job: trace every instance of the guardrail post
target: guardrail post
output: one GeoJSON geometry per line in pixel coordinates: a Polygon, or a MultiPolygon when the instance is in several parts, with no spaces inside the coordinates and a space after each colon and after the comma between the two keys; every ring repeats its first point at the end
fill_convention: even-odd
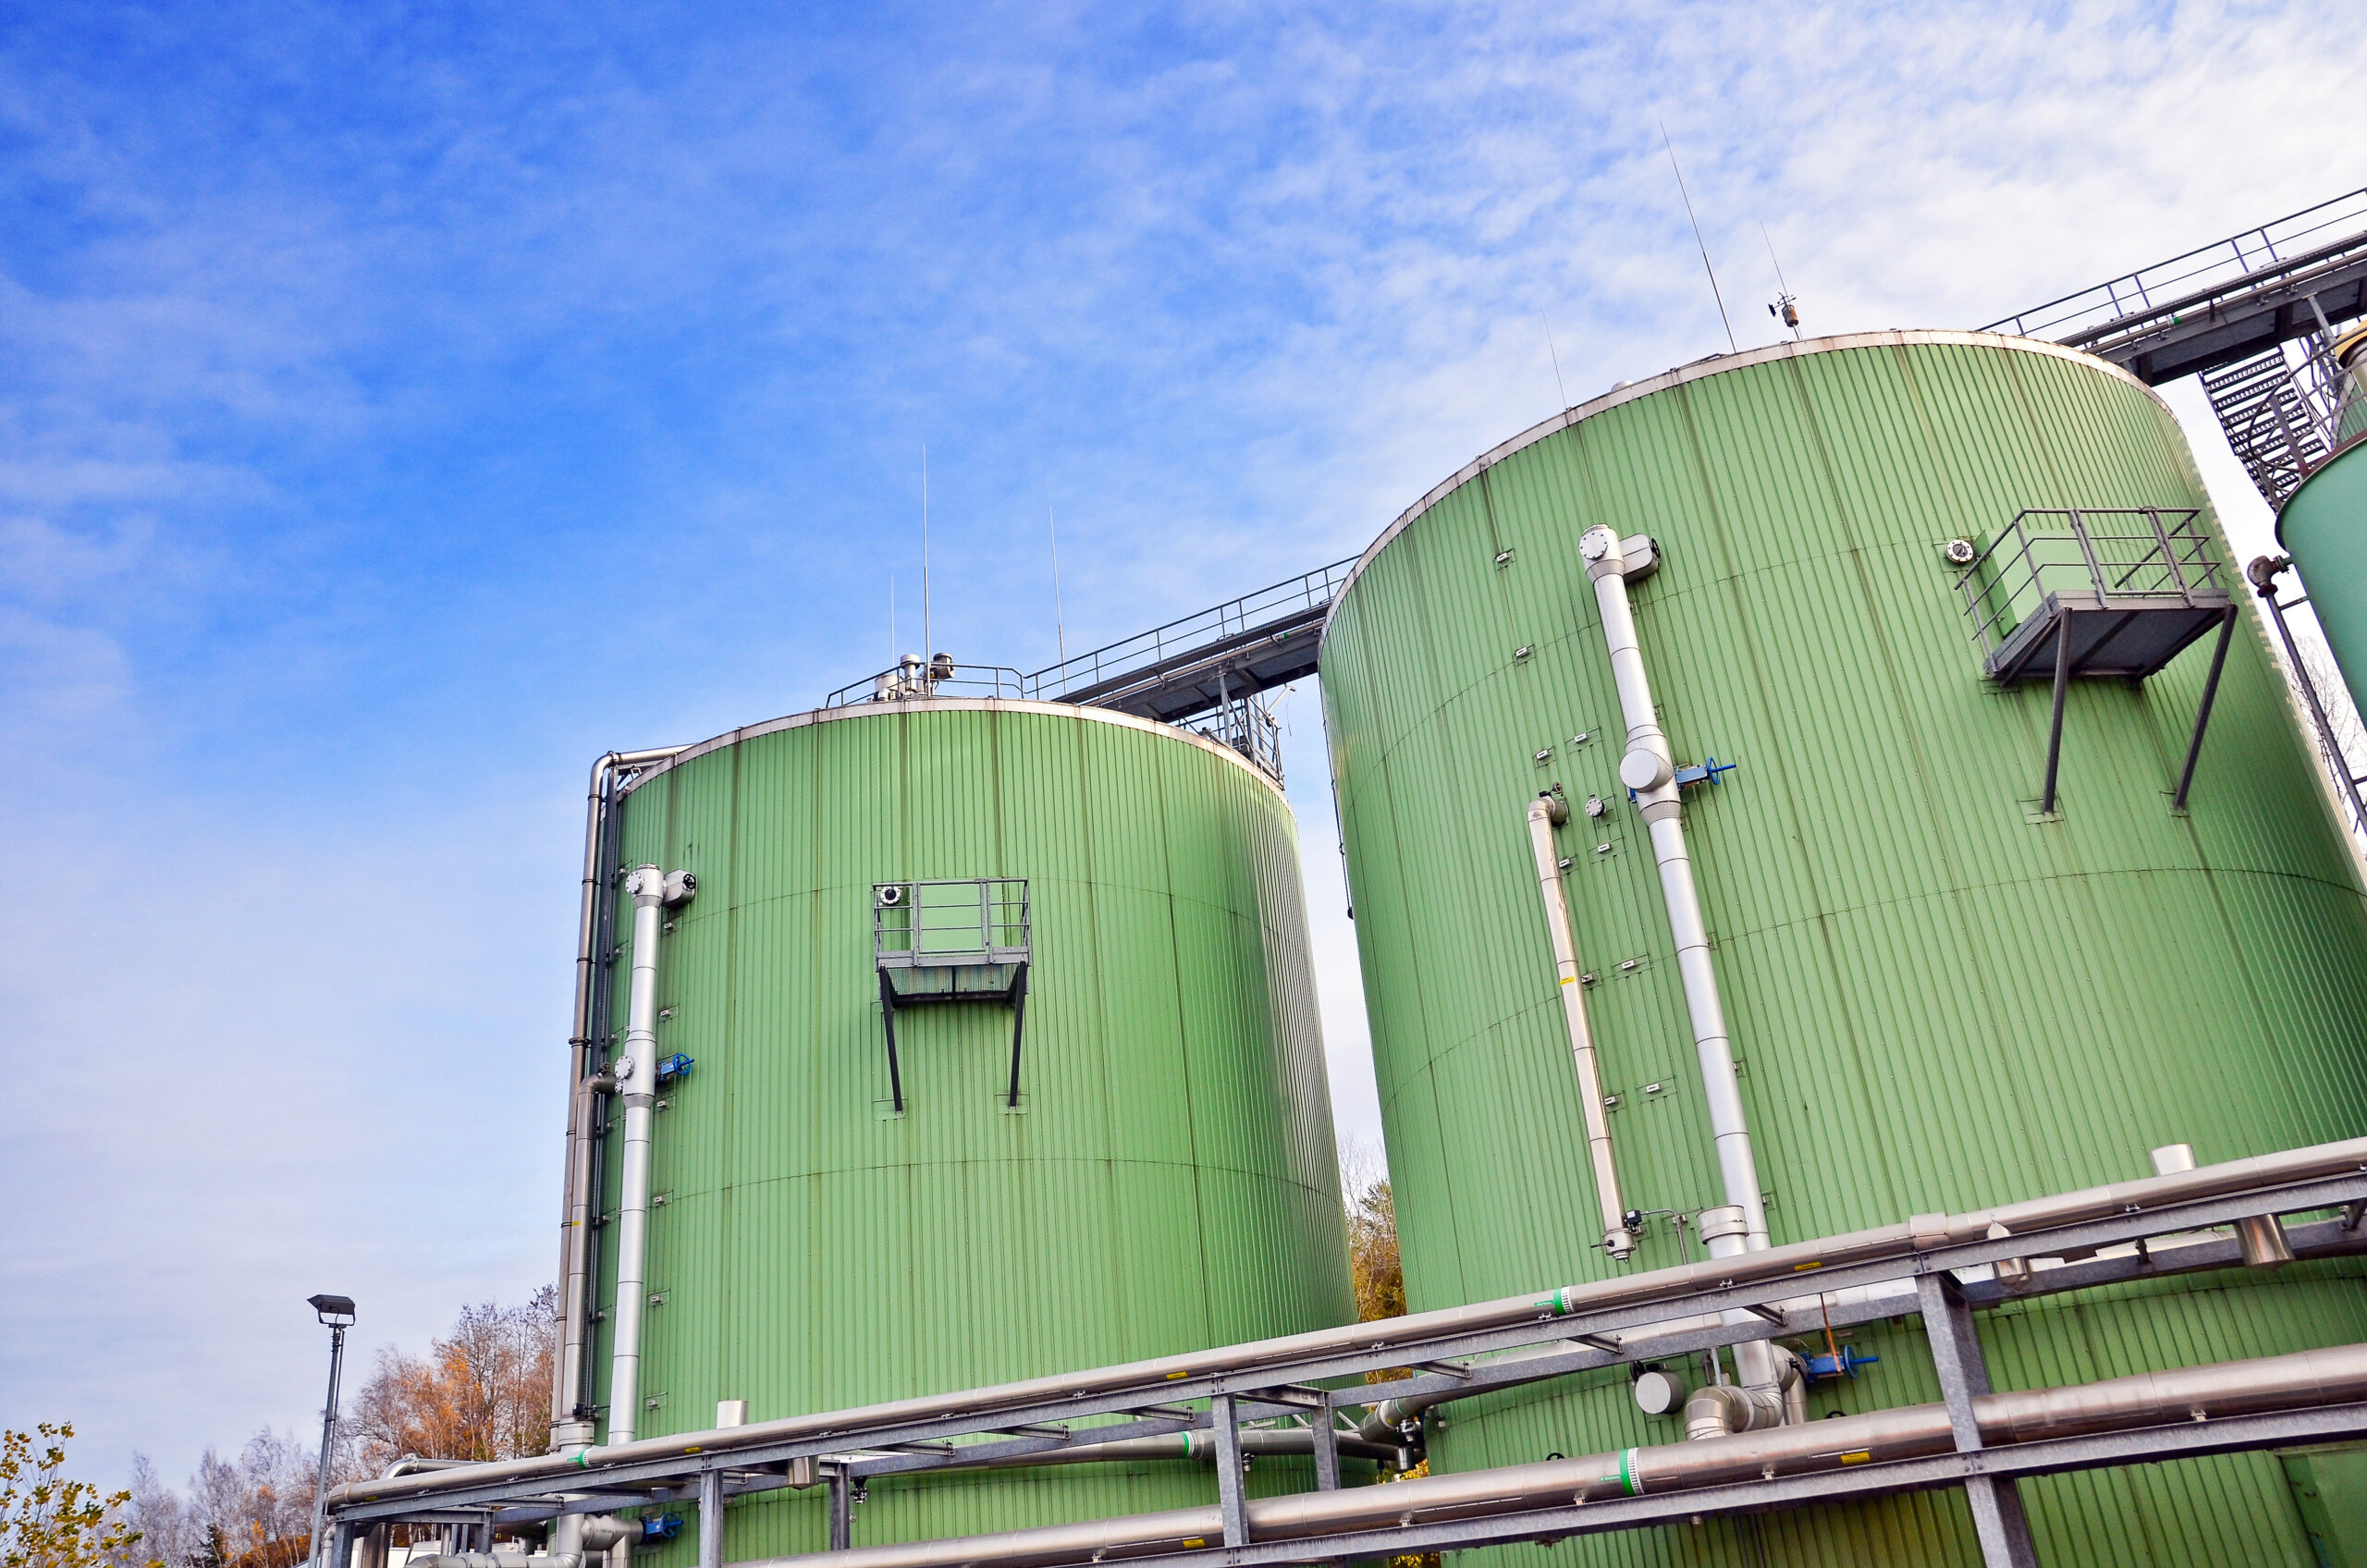
{"type": "Polygon", "coordinates": [[[698,1479],[698,1568],[723,1568],[724,1503],[723,1472],[718,1468],[702,1471],[698,1479]]]}
{"type": "Polygon", "coordinates": [[[1217,1449],[1216,1464],[1225,1546],[1235,1549],[1248,1544],[1246,1526],[1242,1459],[1236,1416],[1235,1397],[1228,1392],[1212,1395],[1210,1415],[1217,1449]]]}
{"type": "MultiPolygon", "coordinates": [[[[1960,1454],[1978,1452],[1984,1447],[1971,1402],[1992,1391],[1970,1312],[1949,1274],[1944,1272],[1919,1274],[1916,1283],[1926,1331],[1947,1407],[1956,1446],[1960,1454]]],[[[2027,1519],[2014,1480],[1975,1474],[1967,1477],[1965,1487],[1986,1568],[2038,1568],[2027,1519]]]]}
{"type": "Polygon", "coordinates": [[[826,1466],[828,1513],[828,1550],[836,1552],[852,1549],[852,1495],[851,1477],[843,1464],[826,1466]]]}

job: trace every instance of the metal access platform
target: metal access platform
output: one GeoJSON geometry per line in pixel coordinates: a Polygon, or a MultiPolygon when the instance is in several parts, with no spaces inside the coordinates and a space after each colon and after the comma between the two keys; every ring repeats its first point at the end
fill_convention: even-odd
{"type": "Polygon", "coordinates": [[[2051,677],[2064,665],[2071,678],[2114,677],[2141,682],[2224,619],[2233,603],[2196,508],[2031,508],[2018,513],[1966,567],[1958,582],[1986,676],[2002,683],[2051,677]]]}
{"type": "Polygon", "coordinates": [[[2220,635],[2173,804],[2183,811],[2235,621],[2235,603],[2197,508],[2031,508],[2019,513],[1965,564],[1957,583],[1984,676],[2001,684],[2047,678],[2054,686],[2049,752],[2039,812],[2051,816],[2055,808],[2063,717],[2070,680],[2113,678],[2141,683],[2215,627],[2220,635]]]}

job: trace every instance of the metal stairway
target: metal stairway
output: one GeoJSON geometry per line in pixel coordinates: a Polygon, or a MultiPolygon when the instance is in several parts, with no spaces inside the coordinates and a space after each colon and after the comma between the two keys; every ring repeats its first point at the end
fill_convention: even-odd
{"type": "Polygon", "coordinates": [[[2272,508],[2280,507],[2299,484],[2302,476],[2328,453],[2318,422],[2306,406],[2282,345],[2259,355],[2202,374],[2202,384],[2232,449],[2272,508]]]}

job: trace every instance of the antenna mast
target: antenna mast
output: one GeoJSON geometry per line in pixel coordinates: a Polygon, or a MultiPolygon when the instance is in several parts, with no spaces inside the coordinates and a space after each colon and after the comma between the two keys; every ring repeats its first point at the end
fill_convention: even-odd
{"type": "Polygon", "coordinates": [[[934,657],[930,599],[928,496],[926,443],[921,447],[921,489],[923,536],[924,619],[924,659],[934,657]]]}
{"type": "Polygon", "coordinates": [[[1731,351],[1738,352],[1738,349],[1715,276],[1698,222],[1683,180],[1680,167],[1663,120],[1660,124],[1668,153],[1680,188],[1680,193],[1696,237],[1722,320],[1728,337],[1731,351]]]}
{"type": "Polygon", "coordinates": [[[1060,661],[1062,668],[1062,691],[1066,692],[1067,685],[1064,621],[1061,607],[1057,546],[1057,529],[1052,506],[1047,505],[1048,529],[1050,534],[1052,578],[1055,594],[1056,628],[1060,661]]]}
{"type": "Polygon", "coordinates": [[[1562,398],[1562,406],[1566,410],[1570,406],[1558,361],[1558,354],[1551,329],[1550,314],[1541,311],[1540,314],[1543,320],[1557,384],[1557,389],[1562,398]]]}

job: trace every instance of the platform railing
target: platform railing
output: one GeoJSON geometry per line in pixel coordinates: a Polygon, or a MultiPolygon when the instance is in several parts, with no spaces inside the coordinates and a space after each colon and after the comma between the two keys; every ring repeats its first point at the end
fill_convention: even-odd
{"type": "Polygon", "coordinates": [[[2030,508],[2018,513],[1964,569],[1958,581],[1973,641],[1985,666],[2022,622],[2061,593],[2093,594],[2101,601],[2154,600],[2193,606],[2204,593],[2223,597],[2226,590],[2198,508],[2030,508]]]}
{"type": "Polygon", "coordinates": [[[1059,701],[1072,693],[1161,665],[1294,612],[1317,610],[1328,606],[1344,583],[1355,558],[1352,557],[1071,658],[1027,676],[1025,696],[1059,701]]]}
{"type": "Polygon", "coordinates": [[[969,664],[956,665],[948,660],[925,661],[913,658],[836,690],[822,700],[821,708],[830,709],[867,703],[959,697],[1020,699],[1030,695],[1028,678],[1015,668],[969,664]]]}
{"type": "Polygon", "coordinates": [[[2147,318],[2194,293],[2289,265],[2299,258],[2322,251],[2367,222],[2367,189],[2361,189],[1989,325],[1982,330],[2069,341],[2134,318],[2147,318]]]}

